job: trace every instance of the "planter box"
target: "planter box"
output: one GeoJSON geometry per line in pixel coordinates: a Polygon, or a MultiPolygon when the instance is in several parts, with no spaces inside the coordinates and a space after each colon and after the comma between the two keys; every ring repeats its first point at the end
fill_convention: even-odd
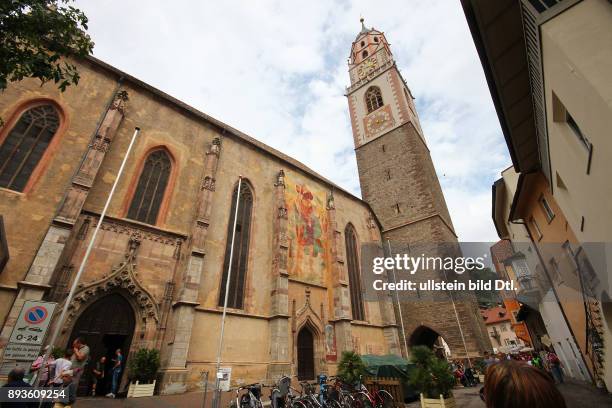
{"type": "Polygon", "coordinates": [[[152,383],[148,384],[141,384],[137,381],[134,383],[130,383],[128,391],[127,397],[140,397],[153,396],[156,382],[156,379],[152,383]]]}
{"type": "Polygon", "coordinates": [[[421,408],[456,408],[456,403],[454,397],[450,397],[445,400],[441,394],[439,399],[434,399],[426,398],[420,393],[421,404],[421,408]]]}

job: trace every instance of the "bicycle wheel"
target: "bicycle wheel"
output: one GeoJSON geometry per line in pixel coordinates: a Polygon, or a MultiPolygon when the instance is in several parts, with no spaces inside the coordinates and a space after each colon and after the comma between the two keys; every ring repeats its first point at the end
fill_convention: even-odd
{"type": "Polygon", "coordinates": [[[382,403],[380,404],[380,408],[393,408],[394,402],[394,400],[391,394],[385,390],[380,390],[378,393],[380,399],[382,399],[382,403]]]}
{"type": "Polygon", "coordinates": [[[341,404],[342,408],[357,408],[355,402],[355,398],[350,394],[343,394],[341,398],[341,404]]]}
{"type": "Polygon", "coordinates": [[[299,400],[294,400],[291,405],[291,408],[308,408],[306,404],[303,402],[299,400]]]}
{"type": "Polygon", "coordinates": [[[354,407],[357,408],[375,408],[373,402],[365,392],[359,392],[355,394],[353,394],[354,402],[354,407]]]}
{"type": "Polygon", "coordinates": [[[329,400],[327,401],[326,402],[326,407],[329,408],[342,408],[341,404],[336,400],[329,400]]]}

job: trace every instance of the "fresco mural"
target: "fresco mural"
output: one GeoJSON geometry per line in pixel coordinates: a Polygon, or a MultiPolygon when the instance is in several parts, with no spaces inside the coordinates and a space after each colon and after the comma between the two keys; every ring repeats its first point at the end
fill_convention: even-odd
{"type": "Polygon", "coordinates": [[[309,186],[297,179],[286,177],[286,183],[285,196],[288,213],[288,227],[289,249],[288,272],[291,276],[301,280],[321,285],[325,284],[325,278],[328,267],[329,244],[328,239],[328,217],[326,207],[326,192],[309,186]]]}

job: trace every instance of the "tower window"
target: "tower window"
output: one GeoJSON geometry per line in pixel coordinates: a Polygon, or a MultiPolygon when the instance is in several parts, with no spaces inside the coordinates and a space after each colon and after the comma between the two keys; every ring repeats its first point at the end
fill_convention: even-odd
{"type": "Polygon", "coordinates": [[[396,214],[400,214],[400,212],[401,212],[399,203],[396,203],[394,207],[394,208],[396,212],[396,214]]]}
{"type": "Polygon", "coordinates": [[[378,37],[374,37],[374,42],[378,43],[379,39],[378,41],[378,37]]]}
{"type": "Polygon", "coordinates": [[[18,191],[23,191],[33,172],[37,166],[55,134],[59,126],[60,120],[59,115],[55,107],[49,104],[44,104],[29,109],[24,112],[10,131],[0,146],[0,187],[18,191]]]}
{"type": "Polygon", "coordinates": [[[386,148],[384,144],[382,146],[382,152],[385,153],[386,152],[386,148]]]}
{"type": "Polygon", "coordinates": [[[361,41],[361,47],[364,47],[365,45],[365,41],[361,41]]]}
{"type": "Polygon", "coordinates": [[[365,58],[369,55],[368,54],[367,50],[364,50],[362,54],[362,57],[365,58]]]}
{"type": "Polygon", "coordinates": [[[365,96],[368,113],[370,113],[383,106],[383,100],[381,92],[379,87],[373,86],[366,91],[365,96]]]}
{"type": "Polygon", "coordinates": [[[386,176],[387,180],[391,180],[391,174],[390,169],[387,169],[386,172],[386,176]]]}
{"type": "Polygon", "coordinates": [[[345,229],[345,237],[346,255],[349,279],[349,287],[351,302],[351,306],[352,316],[354,320],[365,320],[365,314],[361,280],[361,276],[359,267],[357,239],[354,227],[349,223],[345,229]]]}

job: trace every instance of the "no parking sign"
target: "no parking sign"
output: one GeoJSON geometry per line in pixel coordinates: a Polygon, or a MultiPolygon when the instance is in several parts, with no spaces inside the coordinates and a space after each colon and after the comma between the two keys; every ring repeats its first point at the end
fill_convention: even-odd
{"type": "Polygon", "coordinates": [[[32,345],[42,345],[43,341],[56,305],[56,303],[36,301],[25,301],[10,338],[9,343],[25,344],[32,345]]]}

